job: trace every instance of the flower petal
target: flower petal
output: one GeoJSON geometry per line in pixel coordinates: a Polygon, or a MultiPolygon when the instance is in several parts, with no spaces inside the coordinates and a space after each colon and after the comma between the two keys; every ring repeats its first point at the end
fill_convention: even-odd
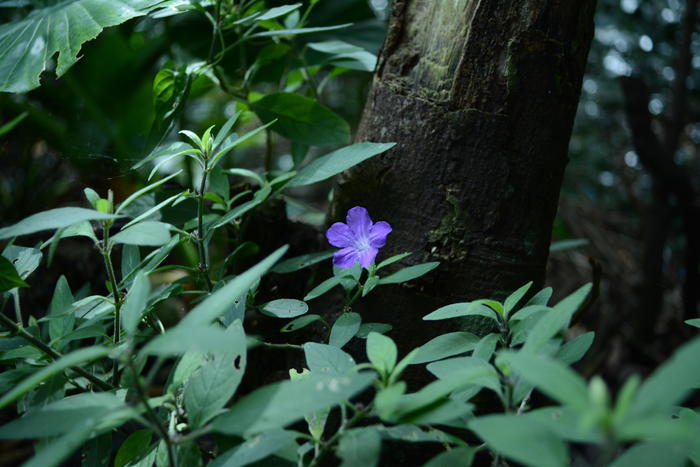
{"type": "Polygon", "coordinates": [[[391,226],[387,222],[383,221],[379,221],[373,225],[370,229],[369,236],[369,242],[370,246],[376,248],[380,248],[384,246],[386,242],[386,238],[392,230],[391,226]]]}
{"type": "Polygon", "coordinates": [[[348,225],[340,222],[336,222],[326,231],[326,238],[331,245],[340,248],[345,248],[354,245],[355,239],[352,231],[348,225]]]}
{"type": "Polygon", "coordinates": [[[372,222],[367,211],[364,207],[357,206],[350,209],[347,214],[346,219],[347,225],[349,226],[357,240],[368,239],[370,230],[372,226],[372,222]]]}
{"type": "Polygon", "coordinates": [[[355,265],[358,261],[359,257],[358,253],[356,249],[351,247],[347,247],[340,250],[335,253],[333,257],[333,262],[334,266],[342,269],[346,269],[351,267],[355,265]]]}
{"type": "Polygon", "coordinates": [[[359,252],[359,260],[362,267],[366,268],[370,266],[374,261],[378,253],[378,249],[371,246],[363,251],[359,252]]]}

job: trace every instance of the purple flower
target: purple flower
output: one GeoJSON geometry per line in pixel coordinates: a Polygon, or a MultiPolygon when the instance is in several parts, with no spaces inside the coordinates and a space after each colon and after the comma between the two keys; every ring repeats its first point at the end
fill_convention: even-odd
{"type": "Polygon", "coordinates": [[[337,267],[345,269],[353,266],[359,261],[362,267],[369,267],[374,261],[380,248],[385,245],[387,236],[393,230],[387,222],[381,221],[376,223],[372,222],[366,209],[358,206],[349,209],[346,218],[346,223],[336,222],[326,232],[327,239],[330,244],[341,249],[333,255],[333,264],[337,267]]]}

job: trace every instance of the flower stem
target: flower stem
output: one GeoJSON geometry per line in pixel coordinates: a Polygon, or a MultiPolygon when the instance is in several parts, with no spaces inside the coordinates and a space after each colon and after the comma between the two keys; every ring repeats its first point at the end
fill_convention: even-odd
{"type": "MultiPolygon", "coordinates": [[[[101,247],[101,251],[112,290],[112,294],[114,298],[114,303],[115,309],[114,320],[113,341],[115,346],[119,344],[120,340],[120,317],[121,299],[114,269],[111,259],[111,247],[109,244],[109,226],[106,222],[103,226],[103,238],[101,247]]],[[[115,387],[119,387],[120,379],[118,361],[114,360],[112,383],[115,387]]]]}
{"type": "Polygon", "coordinates": [[[205,235],[203,221],[204,212],[205,208],[204,197],[208,172],[208,168],[206,160],[202,174],[202,178],[198,194],[198,221],[197,242],[199,258],[199,267],[200,273],[204,278],[207,290],[211,293],[213,286],[209,276],[208,262],[205,244],[205,235]]]}
{"type": "MultiPolygon", "coordinates": [[[[0,321],[10,332],[22,338],[54,360],[60,359],[63,355],[46,344],[34,336],[0,312],[0,321]]],[[[71,365],[70,369],[81,376],[85,378],[96,386],[105,391],[109,391],[115,388],[112,385],[102,380],[80,367],[71,365]]]]}
{"type": "Polygon", "coordinates": [[[139,380],[139,376],[133,363],[133,360],[129,354],[128,360],[128,364],[133,374],[133,378],[135,391],[141,403],[142,403],[158,434],[165,443],[168,459],[168,465],[171,467],[176,467],[174,452],[171,440],[167,431],[163,426],[160,420],[148,401],[146,393],[139,380]]]}

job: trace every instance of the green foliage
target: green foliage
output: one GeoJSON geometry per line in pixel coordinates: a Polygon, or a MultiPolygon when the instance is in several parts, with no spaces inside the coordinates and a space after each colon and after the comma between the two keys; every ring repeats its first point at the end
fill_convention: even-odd
{"type": "MultiPolygon", "coordinates": [[[[277,222],[254,228],[278,208],[307,220],[319,214],[295,198],[312,187],[327,196],[328,186],[320,183],[392,148],[394,143],[363,142],[349,145],[351,124],[342,108],[322,93],[342,74],[373,71],[377,57],[342,32],[347,25],[324,25],[311,20],[324,1],[271,6],[263,1],[174,2],[74,0],[28,4],[0,28],[0,91],[22,92],[39,86],[39,75],[57,51],[56,75],[83,92],[76,57],[98,52],[81,46],[106,28],[146,14],[149,20],[134,26],[130,40],[146,42],[165,29],[188,40],[153,40],[158,70],[145,66],[148,108],[137,129],[140,149],[124,151],[138,158],[125,164],[140,178],[129,192],[84,188],[85,206],[47,209],[0,229],[0,240],[9,241],[0,258],[1,305],[14,304],[16,319],[0,314],[1,408],[15,407],[17,415],[0,428],[0,439],[35,440],[35,456],[24,465],[59,465],[81,448],[86,465],[190,465],[239,466],[252,464],[317,466],[337,460],[342,466],[373,466],[389,455],[386,440],[405,443],[430,442],[445,448],[427,466],[470,465],[474,460],[505,464],[504,458],[527,465],[566,465],[583,454],[569,449],[572,443],[585,444],[589,463],[620,465],[699,461],[700,418],[694,409],[679,407],[700,387],[700,337],[688,342],[646,380],[632,376],[615,396],[599,376],[587,381],[569,366],[583,358],[595,339],[592,331],[566,341],[567,329],[592,288],[588,284],[552,306],[550,288],[534,293],[531,282],[508,294],[426,310],[425,321],[477,317],[491,325],[483,336],[462,331],[444,332],[417,346],[394,341],[392,331],[404,323],[378,323],[353,305],[380,288],[397,287],[436,271],[440,262],[402,265],[410,251],[366,267],[328,268],[333,251],[323,251],[306,239],[302,248],[277,222]],[[45,287],[53,291],[47,311],[35,315],[22,309],[20,298],[41,284],[32,274],[71,238],[87,243],[106,275],[107,283],[81,287],[69,273],[45,287]],[[418,388],[408,384],[403,374],[419,370],[430,380],[418,388]],[[198,111],[225,103],[204,118],[198,111]]],[[[11,131],[27,114],[21,113],[0,130],[0,135],[11,131]]],[[[581,246],[579,240],[554,245],[552,250],[581,246]]],[[[107,138],[121,151],[116,132],[107,138]]]]}

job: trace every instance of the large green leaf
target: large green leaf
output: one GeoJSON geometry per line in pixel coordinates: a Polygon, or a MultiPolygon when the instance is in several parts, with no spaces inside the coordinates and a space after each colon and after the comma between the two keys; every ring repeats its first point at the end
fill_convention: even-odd
{"type": "Polygon", "coordinates": [[[350,398],[371,384],[375,379],[372,373],[350,373],[342,376],[326,375],[314,375],[294,381],[287,380],[269,385],[254,391],[241,399],[230,410],[216,418],[213,423],[214,431],[239,435],[260,433],[269,430],[283,427],[310,414],[332,407],[350,398]]]}
{"type": "Polygon", "coordinates": [[[492,415],[481,417],[470,422],[468,427],[484,440],[489,448],[525,465],[539,467],[557,467],[569,465],[566,444],[547,427],[527,418],[515,415],[492,415]]]}
{"type": "Polygon", "coordinates": [[[0,293],[10,290],[17,287],[28,287],[29,285],[22,280],[12,263],[3,256],[0,256],[0,293]]]}
{"type": "Polygon", "coordinates": [[[320,374],[343,375],[352,369],[356,364],[354,360],[350,355],[338,348],[330,345],[322,344],[312,342],[308,342],[303,345],[307,365],[313,374],[320,374]]]}
{"type": "Polygon", "coordinates": [[[293,442],[296,435],[293,431],[275,430],[254,436],[232,449],[223,453],[212,462],[211,467],[237,467],[251,464],[272,454],[280,450],[293,442]]]}
{"type": "Polygon", "coordinates": [[[373,427],[364,427],[350,430],[344,433],[340,439],[338,446],[337,453],[338,457],[342,460],[341,467],[373,467],[378,465],[381,447],[381,437],[378,431],[373,427]]]}
{"type": "Polygon", "coordinates": [[[25,92],[40,86],[39,78],[54,54],[59,53],[55,71],[59,78],[77,61],[82,44],[97,37],[104,28],[120,24],[132,18],[144,15],[148,12],[148,8],[162,2],[151,0],[64,0],[47,7],[36,9],[23,19],[5,24],[0,26],[0,92],[25,92]]]}
{"type": "Polygon", "coordinates": [[[126,407],[123,401],[111,393],[103,392],[99,393],[84,393],[67,397],[42,407],[31,410],[18,419],[11,421],[0,428],[0,439],[23,439],[42,438],[61,435],[71,431],[83,420],[89,417],[100,418],[111,411],[126,407]]]}
{"type": "MultiPolygon", "coordinates": [[[[54,230],[70,226],[88,220],[99,220],[114,219],[118,217],[110,214],[105,214],[95,210],[73,207],[64,207],[45,211],[32,215],[13,225],[0,229],[0,240],[18,236],[25,235],[47,230],[54,230]]],[[[0,58],[0,66],[2,66],[2,58],[0,58]]],[[[3,47],[0,43],[0,51],[3,47]]]]}
{"type": "Polygon", "coordinates": [[[79,349],[69,354],[64,356],[38,371],[17,385],[0,399],[0,408],[5,407],[37,386],[45,380],[69,367],[88,361],[93,360],[107,356],[111,350],[107,348],[98,346],[93,346],[79,349]]]}
{"type": "Polygon", "coordinates": [[[252,108],[265,124],[277,119],[277,121],[272,127],[276,132],[293,141],[309,145],[335,145],[348,143],[350,138],[350,127],[344,119],[331,110],[312,99],[293,93],[280,92],[268,95],[252,104],[252,108]]]}
{"type": "Polygon", "coordinates": [[[184,392],[184,400],[189,422],[192,428],[199,428],[220,411],[237,390],[246,368],[246,337],[241,323],[238,319],[226,330],[226,334],[230,341],[230,347],[227,351],[210,355],[208,361],[195,372],[186,384],[184,392]]]}
{"type": "Polygon", "coordinates": [[[411,363],[416,364],[431,362],[463,353],[473,350],[479,342],[479,338],[475,335],[468,332],[455,332],[443,334],[437,337],[424,344],[418,348],[418,352],[411,363]]]}
{"type": "Polygon", "coordinates": [[[396,143],[373,143],[365,142],[351,145],[337,150],[318,158],[305,167],[298,171],[297,175],[290,181],[289,186],[300,186],[309,185],[327,179],[348,169],[374,156],[384,152],[393,147],[396,143]]]}

